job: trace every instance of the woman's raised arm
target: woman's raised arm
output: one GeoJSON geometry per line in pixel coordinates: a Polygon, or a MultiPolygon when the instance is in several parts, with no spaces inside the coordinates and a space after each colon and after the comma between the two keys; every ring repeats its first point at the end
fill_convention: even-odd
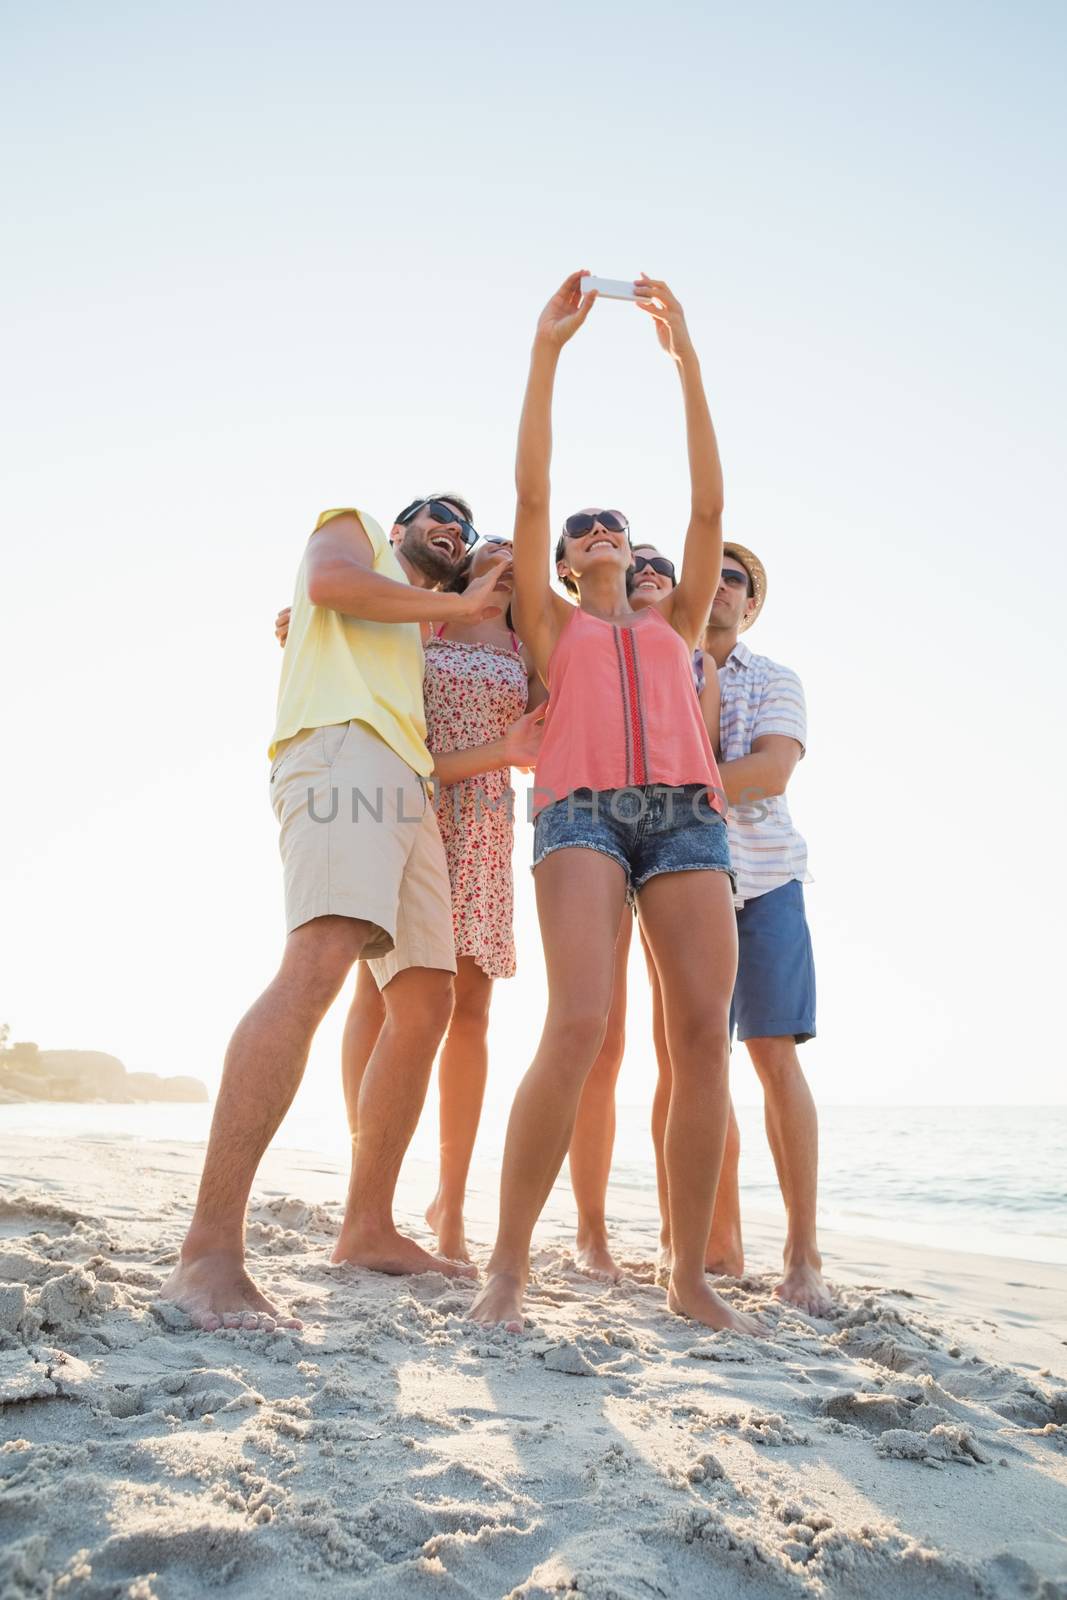
{"type": "Polygon", "coordinates": [[[583,271],[571,273],[545,307],[538,320],[519,430],[515,472],[517,500],[513,551],[514,585],[513,612],[518,632],[530,650],[539,671],[543,672],[561,627],[569,615],[569,606],[551,589],[549,563],[551,536],[549,517],[550,469],[552,446],[551,413],[556,370],[560,351],[587,318],[596,294],[582,296],[579,286],[583,271]]]}
{"type": "Polygon", "coordinates": [[[678,586],[662,605],[664,613],[691,647],[701,638],[720,579],[722,559],[723,478],[718,448],[699,363],[680,303],[663,280],[653,280],[642,274],[637,282],[638,306],[653,317],[660,344],[677,365],[684,398],[691,490],[691,510],[678,586]]]}

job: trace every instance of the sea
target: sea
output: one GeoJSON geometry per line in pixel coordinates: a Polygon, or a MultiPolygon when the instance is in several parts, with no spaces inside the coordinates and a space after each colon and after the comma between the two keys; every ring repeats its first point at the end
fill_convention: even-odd
{"type": "MultiPolygon", "coordinates": [[[[864,1107],[832,1105],[821,1107],[820,1222],[825,1229],[942,1248],[1067,1266],[1067,1107],[864,1107]]],[[[212,1114],[210,1105],[36,1104],[0,1105],[0,1137],[31,1140],[145,1140],[163,1143],[203,1144],[212,1114]]],[[[336,1166],[340,1199],[349,1150],[341,1117],[299,1097],[275,1140],[276,1149],[297,1151],[336,1166]]],[[[646,1105],[619,1105],[612,1184],[655,1209],[655,1182],[646,1105]]],[[[742,1138],[741,1193],[743,1210],[765,1217],[782,1211],[760,1106],[737,1106],[742,1138]]],[[[497,1166],[502,1152],[507,1106],[488,1104],[474,1162],[497,1166]]],[[[428,1110],[412,1142],[411,1156],[432,1162],[436,1148],[436,1118],[428,1110]]],[[[2,1183],[18,1185],[9,1157],[2,1183]]]]}

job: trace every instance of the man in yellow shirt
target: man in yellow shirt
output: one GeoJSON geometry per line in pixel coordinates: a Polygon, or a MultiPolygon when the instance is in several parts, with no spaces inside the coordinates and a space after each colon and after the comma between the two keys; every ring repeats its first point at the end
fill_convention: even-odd
{"type": "MultiPolygon", "coordinates": [[[[395,1229],[391,1207],[401,1161],[421,1112],[432,1062],[450,1016],[455,965],[448,872],[427,787],[435,766],[424,740],[422,624],[476,619],[499,612],[496,568],[458,593],[438,592],[477,538],[466,502],[452,495],[415,501],[400,514],[388,539],[374,519],[352,507],[322,513],[308,543],[297,576],[271,748],[271,795],[280,826],[288,936],[279,972],[239,1025],[228,1048],[194,1216],[177,1266],[160,1293],[202,1328],[297,1326],[261,1293],[243,1266],[246,1204],[258,1164],[298,1089],[315,1031],[357,959],[377,960],[396,949],[407,963],[385,986],[386,1024],[365,1075],[346,1226],[345,1259],[392,1274],[435,1270],[452,1275],[473,1270],[431,1255],[395,1229]]],[[[468,770],[449,779],[486,770],[486,756],[471,750],[468,770]]],[[[511,760],[530,760],[519,739],[511,760]]]]}

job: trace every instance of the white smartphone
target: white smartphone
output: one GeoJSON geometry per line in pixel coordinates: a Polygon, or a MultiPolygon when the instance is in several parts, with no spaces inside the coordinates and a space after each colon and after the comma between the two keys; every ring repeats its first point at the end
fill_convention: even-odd
{"type": "Polygon", "coordinates": [[[634,283],[622,280],[614,280],[588,275],[580,279],[580,290],[583,295],[596,291],[600,297],[624,300],[636,300],[634,283]]]}

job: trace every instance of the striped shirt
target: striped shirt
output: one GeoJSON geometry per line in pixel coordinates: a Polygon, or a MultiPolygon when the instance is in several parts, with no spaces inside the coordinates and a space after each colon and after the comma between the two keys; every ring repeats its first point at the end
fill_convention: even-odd
{"type": "MultiPolygon", "coordinates": [[[[806,708],[802,684],[796,673],[766,657],[756,655],[739,640],[719,673],[721,692],[721,760],[725,763],[750,755],[755,739],[770,734],[790,736],[800,744],[802,756],[806,742],[806,708]]],[[[793,824],[784,794],[730,807],[728,821],[731,856],[738,880],[737,906],[792,881],[809,882],[806,843],[793,824]]]]}

